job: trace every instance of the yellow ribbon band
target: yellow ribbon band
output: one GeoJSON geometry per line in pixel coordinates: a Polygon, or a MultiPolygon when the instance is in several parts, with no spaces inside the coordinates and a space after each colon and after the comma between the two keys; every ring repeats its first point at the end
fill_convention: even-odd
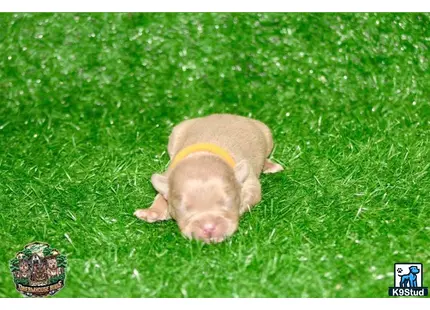
{"type": "Polygon", "coordinates": [[[195,144],[186,147],[179,152],[178,152],[172,161],[171,166],[172,168],[189,155],[196,152],[209,152],[216,155],[220,157],[232,167],[235,168],[235,162],[231,155],[224,149],[214,144],[208,143],[199,143],[195,144]]]}

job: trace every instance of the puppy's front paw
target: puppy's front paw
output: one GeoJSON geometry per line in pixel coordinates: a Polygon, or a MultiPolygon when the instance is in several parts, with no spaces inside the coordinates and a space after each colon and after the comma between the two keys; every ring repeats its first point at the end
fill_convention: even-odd
{"type": "Polygon", "coordinates": [[[149,209],[139,209],[134,212],[134,214],[136,217],[149,223],[152,223],[157,221],[161,221],[169,219],[167,212],[158,210],[153,210],[149,209]]]}

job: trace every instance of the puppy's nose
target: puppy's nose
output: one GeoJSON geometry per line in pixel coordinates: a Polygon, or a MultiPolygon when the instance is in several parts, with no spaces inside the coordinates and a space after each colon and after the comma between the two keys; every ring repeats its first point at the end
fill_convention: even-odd
{"type": "Polygon", "coordinates": [[[216,225],[213,223],[204,223],[202,227],[203,230],[205,234],[210,235],[215,231],[216,225]]]}

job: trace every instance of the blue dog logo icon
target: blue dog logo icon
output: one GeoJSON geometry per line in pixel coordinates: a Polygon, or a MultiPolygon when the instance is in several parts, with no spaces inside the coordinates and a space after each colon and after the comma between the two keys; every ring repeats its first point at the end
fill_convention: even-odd
{"type": "Polygon", "coordinates": [[[428,288],[423,286],[423,265],[420,263],[395,263],[394,266],[394,287],[389,287],[389,296],[428,296],[428,288]]]}
{"type": "MultiPolygon", "coordinates": [[[[408,274],[400,275],[401,279],[400,283],[400,287],[418,287],[417,284],[417,275],[420,271],[417,266],[410,266],[409,268],[410,272],[408,274]]],[[[402,270],[399,272],[403,271],[400,267],[399,269],[402,270]]]]}

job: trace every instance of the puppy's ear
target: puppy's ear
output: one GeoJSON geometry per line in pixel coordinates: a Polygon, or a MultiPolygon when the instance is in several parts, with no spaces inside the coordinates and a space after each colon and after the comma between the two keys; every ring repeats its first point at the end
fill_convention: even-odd
{"type": "Polygon", "coordinates": [[[168,188],[168,179],[167,177],[160,174],[153,174],[151,178],[151,182],[156,191],[159,193],[167,200],[168,188]]]}
{"type": "Polygon", "coordinates": [[[246,160],[242,160],[236,165],[234,169],[236,178],[240,184],[243,184],[244,182],[247,178],[250,172],[250,170],[248,162],[246,160]]]}

